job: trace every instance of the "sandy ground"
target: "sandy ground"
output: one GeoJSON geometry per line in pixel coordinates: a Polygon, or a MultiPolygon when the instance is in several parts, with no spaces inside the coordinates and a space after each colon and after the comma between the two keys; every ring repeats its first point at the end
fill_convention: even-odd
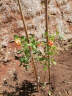
{"type": "MultiPolygon", "coordinates": [[[[17,58],[11,57],[11,61],[10,61],[6,63],[2,63],[0,66],[0,81],[2,84],[3,91],[4,90],[8,90],[8,92],[13,92],[13,90],[16,90],[14,91],[16,94],[20,94],[18,95],[9,95],[12,96],[42,96],[42,91],[38,92],[37,92],[35,84],[35,78],[34,74],[33,69],[31,66],[28,71],[24,71],[26,70],[24,68],[19,66],[19,61],[17,60],[15,59],[17,58]],[[12,80],[16,77],[12,77],[15,76],[12,74],[16,73],[17,75],[17,81],[12,80]],[[17,83],[18,85],[16,88],[17,83]],[[17,88],[19,89],[16,89],[17,88]]],[[[57,65],[56,66],[52,66],[51,69],[51,89],[55,95],[52,96],[72,96],[72,49],[69,49],[69,50],[62,52],[58,53],[60,54],[56,56],[57,65]]],[[[35,65],[37,66],[38,75],[40,76],[40,82],[44,82],[44,81],[48,82],[48,72],[44,72],[42,69],[43,65],[39,64],[35,65]]],[[[14,50],[14,48],[18,47],[14,44],[16,43],[12,43],[7,47],[13,49],[10,51],[14,50]]],[[[48,93],[48,86],[47,84],[46,88],[45,88],[43,93],[48,93]]],[[[46,94],[44,95],[46,96],[46,94]]],[[[6,96],[8,96],[7,94],[6,96]]]]}

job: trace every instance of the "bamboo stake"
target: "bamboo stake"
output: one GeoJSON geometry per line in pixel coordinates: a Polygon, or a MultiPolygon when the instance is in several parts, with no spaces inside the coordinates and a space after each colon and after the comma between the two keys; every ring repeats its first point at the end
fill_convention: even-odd
{"type": "MultiPolygon", "coordinates": [[[[45,30],[46,34],[47,45],[48,47],[49,36],[48,23],[48,0],[45,0],[45,14],[46,26],[46,32],[45,30]]],[[[50,63],[50,60],[48,60],[48,67],[49,79],[49,85],[50,83],[50,65],[49,67],[50,63]]],[[[50,59],[50,56],[48,54],[48,59],[50,59]]],[[[49,52],[49,47],[48,50],[49,52]]]]}
{"type": "MultiPolygon", "coordinates": [[[[25,34],[27,38],[28,42],[29,44],[30,42],[28,35],[27,28],[25,22],[25,18],[23,14],[21,4],[20,0],[18,0],[18,3],[21,15],[24,27],[25,31],[25,34]]],[[[29,46],[31,58],[32,65],[34,69],[35,79],[36,77],[37,86],[38,88],[38,79],[36,67],[34,61],[33,55],[32,52],[32,48],[30,47],[29,46]]]]}
{"type": "Polygon", "coordinates": [[[0,96],[4,96],[4,93],[2,89],[2,83],[0,81],[0,96]]]}

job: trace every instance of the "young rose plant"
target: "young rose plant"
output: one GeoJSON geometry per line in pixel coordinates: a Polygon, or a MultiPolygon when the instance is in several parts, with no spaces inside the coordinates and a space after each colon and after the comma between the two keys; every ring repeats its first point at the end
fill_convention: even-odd
{"type": "Polygon", "coordinates": [[[53,65],[52,64],[56,65],[56,63],[53,57],[56,52],[56,48],[55,43],[54,45],[56,35],[49,35],[48,45],[47,47],[47,43],[45,39],[42,41],[40,41],[36,40],[35,36],[32,34],[30,34],[29,37],[30,43],[28,43],[27,38],[25,36],[21,36],[15,35],[14,37],[15,43],[19,46],[21,46],[21,50],[18,50],[17,54],[22,54],[19,60],[20,60],[20,65],[23,65],[24,68],[25,66],[26,70],[29,66],[29,64],[31,60],[30,52],[29,47],[33,48],[32,49],[32,51],[34,58],[34,60],[37,62],[39,62],[44,65],[44,69],[46,72],[48,64],[49,63],[47,63],[49,59],[50,59],[50,63],[49,66],[53,65]],[[42,49],[43,50],[40,50],[40,46],[42,49]],[[49,57],[48,59],[48,55],[50,55],[50,58],[49,57]]]}
{"type": "Polygon", "coordinates": [[[22,64],[24,68],[25,66],[26,70],[29,66],[29,64],[31,60],[30,52],[29,47],[33,48],[32,49],[32,53],[35,54],[37,54],[38,53],[37,46],[39,43],[39,41],[35,40],[34,35],[29,35],[30,43],[28,43],[27,38],[25,36],[21,36],[21,37],[17,35],[14,36],[15,43],[19,46],[21,46],[21,50],[18,50],[17,54],[22,54],[22,55],[19,60],[20,60],[21,65],[20,63],[21,66],[22,64]]]}
{"type": "Polygon", "coordinates": [[[56,33],[56,35],[52,34],[53,35],[49,35],[48,42],[44,39],[45,40],[41,42],[43,45],[44,54],[42,54],[42,53],[38,55],[38,58],[39,62],[43,63],[45,72],[47,69],[48,71],[48,66],[51,66],[52,64],[56,65],[56,63],[54,57],[54,56],[56,53],[55,39],[57,35],[56,33]],[[48,64],[48,62],[49,60],[50,64],[48,64]],[[48,58],[48,56],[49,56],[49,57],[48,58]]]}

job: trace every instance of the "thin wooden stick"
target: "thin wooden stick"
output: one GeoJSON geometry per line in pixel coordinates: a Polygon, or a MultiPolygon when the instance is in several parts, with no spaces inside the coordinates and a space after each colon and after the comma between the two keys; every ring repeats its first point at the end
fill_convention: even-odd
{"type": "Polygon", "coordinates": [[[18,0],[18,3],[21,15],[24,27],[25,33],[29,44],[29,39],[27,29],[25,22],[25,20],[22,10],[20,0],[18,0]]]}
{"type": "MultiPolygon", "coordinates": [[[[29,44],[30,42],[28,35],[27,28],[25,23],[25,19],[22,11],[21,4],[20,0],[18,0],[18,3],[21,15],[24,27],[25,31],[25,34],[27,38],[28,42],[29,44]]],[[[38,88],[38,79],[36,67],[34,61],[34,60],[32,52],[32,48],[30,47],[29,46],[31,58],[32,65],[34,69],[35,79],[36,77],[37,86],[38,88]]]]}
{"type": "MultiPolygon", "coordinates": [[[[49,46],[48,43],[49,39],[49,35],[48,24],[48,0],[45,0],[45,15],[46,27],[46,34],[47,46],[49,46]]],[[[50,65],[49,67],[50,63],[50,60],[48,60],[48,67],[49,79],[49,85],[50,83],[50,65]]],[[[48,59],[50,59],[50,56],[48,54],[48,59]]],[[[48,50],[49,52],[49,47],[48,50]]]]}

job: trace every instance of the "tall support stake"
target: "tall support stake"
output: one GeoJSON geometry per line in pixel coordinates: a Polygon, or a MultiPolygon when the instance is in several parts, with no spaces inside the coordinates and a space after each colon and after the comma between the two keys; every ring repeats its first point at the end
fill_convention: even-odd
{"type": "MultiPolygon", "coordinates": [[[[47,46],[50,46],[48,44],[49,40],[49,36],[48,23],[48,0],[45,0],[45,16],[46,28],[46,32],[45,30],[46,34],[47,46]]],[[[49,80],[49,88],[50,86],[50,56],[48,54],[48,60],[49,58],[48,63],[48,68],[49,80]]],[[[49,52],[49,47],[48,50],[49,52]]]]}
{"type": "MultiPolygon", "coordinates": [[[[28,43],[30,43],[29,36],[28,35],[27,28],[25,22],[25,18],[22,11],[21,2],[20,1],[22,0],[18,0],[18,3],[21,15],[24,27],[26,38],[27,36],[28,43]]],[[[36,80],[37,84],[37,88],[38,86],[38,79],[36,67],[34,61],[33,55],[32,52],[32,48],[30,47],[29,46],[31,58],[31,62],[33,67],[36,80]]]]}

